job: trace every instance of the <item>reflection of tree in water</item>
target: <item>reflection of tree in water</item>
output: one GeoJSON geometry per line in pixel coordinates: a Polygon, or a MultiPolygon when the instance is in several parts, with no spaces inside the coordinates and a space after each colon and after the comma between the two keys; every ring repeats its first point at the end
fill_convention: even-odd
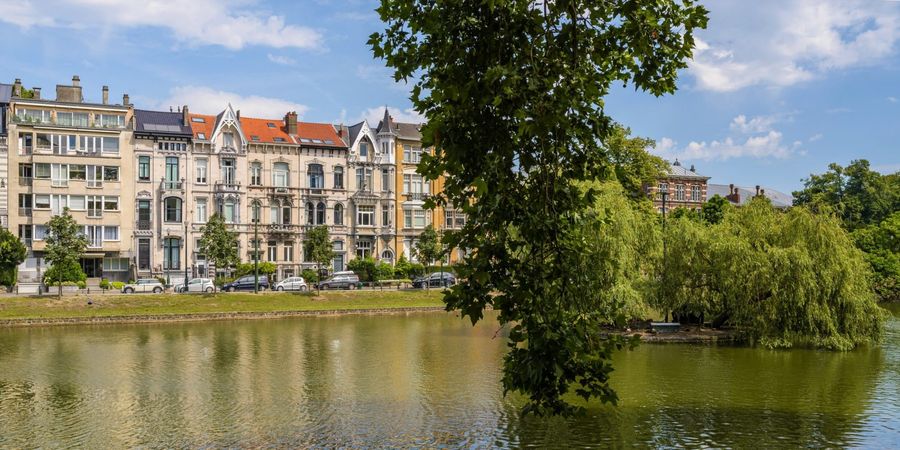
{"type": "Polygon", "coordinates": [[[774,351],[746,348],[643,345],[638,350],[619,355],[613,381],[620,398],[620,407],[590,407],[585,416],[569,419],[528,417],[520,420],[515,413],[520,402],[511,397],[504,405],[509,435],[516,445],[550,444],[554,446],[599,445],[609,446],[694,447],[699,446],[753,448],[812,446],[843,446],[852,444],[866,417],[864,413],[872,398],[878,375],[884,365],[882,349],[873,348],[843,353],[804,350],[774,351]]]}

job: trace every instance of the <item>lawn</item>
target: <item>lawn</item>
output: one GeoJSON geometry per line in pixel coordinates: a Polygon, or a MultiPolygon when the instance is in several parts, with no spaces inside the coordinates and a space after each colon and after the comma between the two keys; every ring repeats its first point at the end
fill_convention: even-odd
{"type": "Polygon", "coordinates": [[[0,297],[0,319],[93,317],[179,314],[196,314],[234,312],[256,312],[342,310],[443,306],[441,292],[437,289],[429,291],[324,291],[319,296],[314,292],[308,294],[292,293],[230,293],[185,295],[181,294],[137,294],[127,295],[117,294],[65,296],[60,301],[55,297],[0,297]]]}

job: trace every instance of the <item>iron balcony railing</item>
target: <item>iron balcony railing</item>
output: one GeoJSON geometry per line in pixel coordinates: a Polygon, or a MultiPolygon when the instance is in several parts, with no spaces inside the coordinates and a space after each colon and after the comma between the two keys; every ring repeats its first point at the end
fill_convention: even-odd
{"type": "Polygon", "coordinates": [[[137,220],[137,229],[140,230],[151,230],[151,220],[147,219],[148,220],[137,220]]]}

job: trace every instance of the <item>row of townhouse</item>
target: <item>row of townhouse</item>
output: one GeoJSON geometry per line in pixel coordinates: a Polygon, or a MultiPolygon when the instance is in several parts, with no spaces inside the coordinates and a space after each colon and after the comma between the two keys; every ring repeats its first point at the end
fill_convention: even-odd
{"type": "MultiPolygon", "coordinates": [[[[42,99],[38,88],[25,90],[18,79],[8,90],[3,132],[9,137],[0,141],[5,159],[0,159],[0,212],[5,226],[17,233],[29,249],[29,258],[19,269],[20,282],[40,279],[47,221],[66,207],[83,227],[89,243],[81,264],[89,278],[120,280],[149,276],[179,277],[212,275],[204,255],[198,251],[201,229],[212,214],[219,213],[237,234],[241,260],[252,261],[257,250],[261,261],[275,262],[279,279],[313,267],[302,250],[305,233],[312,227],[327,224],[336,255],[332,270],[343,270],[350,259],[370,256],[393,264],[401,255],[414,260],[412,249],[420,233],[429,223],[438,229],[463,227],[466,218],[451,208],[423,209],[424,201],[440,186],[441,180],[426,180],[415,171],[424,150],[418,124],[395,122],[387,111],[376,128],[364,121],[351,126],[301,122],[293,111],[278,119],[244,117],[230,105],[216,115],[192,114],[186,105],[166,112],[135,109],[125,94],[121,104],[110,104],[108,87],[103,86],[101,103],[85,103],[77,75],[70,85],[57,85],[55,100],[42,99]],[[6,213],[7,198],[15,204],[6,213]]],[[[460,253],[452,251],[448,263],[457,260],[460,253]]]]}

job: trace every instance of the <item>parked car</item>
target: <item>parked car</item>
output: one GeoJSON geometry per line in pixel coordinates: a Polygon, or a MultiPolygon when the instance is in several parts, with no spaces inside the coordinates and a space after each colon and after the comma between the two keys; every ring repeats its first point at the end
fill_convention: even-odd
{"type": "Polygon", "coordinates": [[[279,291],[307,291],[308,289],[307,283],[305,281],[302,277],[289,277],[275,284],[274,290],[279,291]]]}
{"type": "Polygon", "coordinates": [[[189,280],[186,290],[183,283],[174,286],[174,291],[182,293],[187,292],[203,292],[210,293],[214,291],[214,285],[212,280],[207,278],[196,278],[189,280]]]}
{"type": "Polygon", "coordinates": [[[361,286],[360,285],[359,276],[352,272],[337,272],[331,277],[318,283],[318,287],[321,289],[355,289],[361,286]]]}
{"type": "MultiPolygon", "coordinates": [[[[227,283],[222,286],[222,290],[227,292],[242,291],[255,291],[255,282],[254,275],[246,275],[248,276],[243,276],[229,283],[227,283]]],[[[268,279],[266,275],[260,275],[258,279],[259,290],[268,290],[270,287],[268,279]]]]}
{"type": "Polygon", "coordinates": [[[415,288],[434,287],[448,287],[456,284],[456,278],[452,273],[446,272],[435,272],[428,275],[414,279],[411,285],[415,288]]]}
{"type": "Polygon", "coordinates": [[[137,293],[145,293],[149,292],[156,293],[162,293],[166,288],[156,279],[150,279],[139,279],[133,283],[125,284],[122,288],[121,292],[126,294],[137,293]]]}

